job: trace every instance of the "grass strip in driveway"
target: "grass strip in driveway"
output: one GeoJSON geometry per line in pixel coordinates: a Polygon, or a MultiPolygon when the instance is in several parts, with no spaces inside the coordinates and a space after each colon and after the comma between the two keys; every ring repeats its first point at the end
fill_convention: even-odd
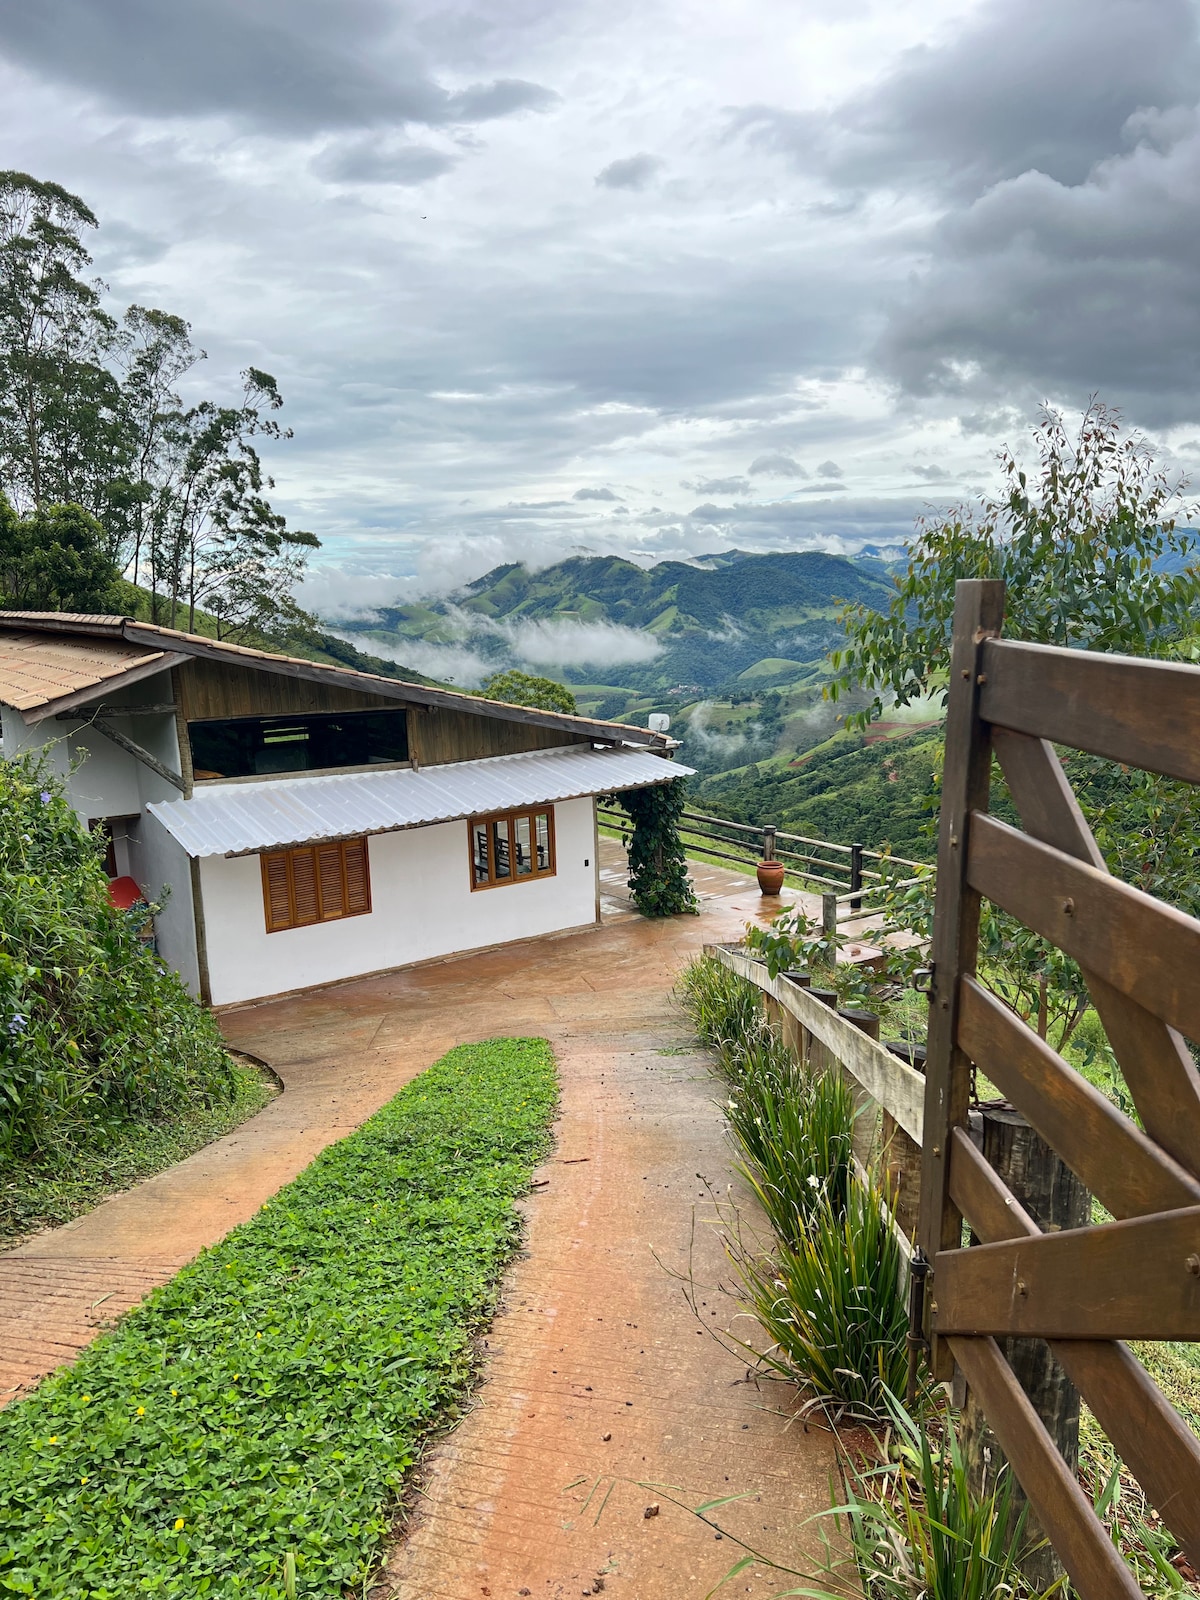
{"type": "Polygon", "coordinates": [[[330,1600],[369,1572],[404,1478],[430,1429],[453,1414],[473,1378],[473,1337],[490,1313],[499,1277],[520,1236],[514,1201],[545,1149],[558,1090],[553,1055],[546,1041],[509,1039],[456,1048],[415,1080],[353,1135],[328,1149],[261,1209],[30,1396],[0,1414],[0,1595],[112,1600],[138,1595],[286,1600],[293,1556],[296,1594],[330,1600]]]}

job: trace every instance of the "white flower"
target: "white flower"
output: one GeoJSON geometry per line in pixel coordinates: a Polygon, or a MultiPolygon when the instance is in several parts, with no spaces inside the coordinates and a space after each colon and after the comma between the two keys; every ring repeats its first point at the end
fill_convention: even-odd
{"type": "Polygon", "coordinates": [[[809,1187],[815,1189],[819,1187],[819,1178],[814,1174],[810,1174],[806,1181],[809,1187]]]}

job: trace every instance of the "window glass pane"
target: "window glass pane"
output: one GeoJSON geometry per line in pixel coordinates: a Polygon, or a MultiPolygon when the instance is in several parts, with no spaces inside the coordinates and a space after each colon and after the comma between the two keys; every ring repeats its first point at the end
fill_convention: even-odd
{"type": "Polygon", "coordinates": [[[537,867],[539,871],[549,870],[551,866],[549,813],[540,812],[535,815],[536,837],[537,867]]]}
{"type": "Polygon", "coordinates": [[[515,836],[514,840],[516,873],[517,877],[529,875],[533,872],[533,863],[531,837],[531,819],[529,815],[518,815],[513,819],[515,836]]]}
{"type": "Polygon", "coordinates": [[[189,731],[195,775],[199,778],[235,777],[398,762],[408,759],[406,712],[380,711],[268,718],[254,717],[190,722],[189,731]]]}
{"type": "Polygon", "coordinates": [[[489,880],[489,863],[488,832],[486,823],[477,822],[472,825],[472,853],[474,880],[476,884],[486,884],[489,880]]]}
{"type": "Polygon", "coordinates": [[[492,840],[494,852],[494,879],[498,881],[510,879],[511,871],[509,824],[507,817],[492,821],[492,840]]]}

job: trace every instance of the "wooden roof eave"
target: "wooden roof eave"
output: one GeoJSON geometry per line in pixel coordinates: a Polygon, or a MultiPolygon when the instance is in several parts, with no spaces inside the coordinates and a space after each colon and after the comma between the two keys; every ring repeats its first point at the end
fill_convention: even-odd
{"type": "Polygon", "coordinates": [[[455,692],[435,689],[401,680],[211,641],[200,636],[178,634],[152,625],[128,622],[122,636],[130,642],[162,648],[168,639],[182,647],[185,655],[320,683],[333,684],[412,704],[430,706],[530,725],[552,728],[608,744],[633,743],[668,753],[673,746],[664,736],[633,727],[501,702],[455,692]]]}

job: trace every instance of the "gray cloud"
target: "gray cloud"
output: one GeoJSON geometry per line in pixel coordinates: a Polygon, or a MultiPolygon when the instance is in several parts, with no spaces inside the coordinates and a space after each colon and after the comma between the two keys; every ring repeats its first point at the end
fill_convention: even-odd
{"type": "Polygon", "coordinates": [[[330,145],[313,163],[314,170],[321,178],[340,183],[389,184],[416,186],[453,169],[459,157],[429,146],[408,143],[386,134],[367,134],[330,145]]]}
{"type": "Polygon", "coordinates": [[[695,493],[703,495],[736,495],[749,493],[751,486],[747,478],[739,476],[693,481],[684,481],[681,486],[695,493]]]}
{"type": "Polygon", "coordinates": [[[290,132],[408,122],[437,126],[485,121],[521,110],[544,110],[559,98],[550,90],[522,80],[503,79],[451,92],[437,84],[402,34],[402,16],[383,0],[291,0],[285,10],[273,0],[188,0],[184,5],[163,5],[157,0],[106,0],[102,7],[87,0],[0,0],[0,44],[9,58],[53,80],[70,83],[125,110],[163,117],[231,115],[258,127],[290,132]]]}
{"type": "Polygon", "coordinates": [[[1200,412],[1196,374],[1200,313],[1195,264],[1200,251],[1200,121],[1194,112],[1167,116],[1144,112],[1135,123],[1136,147],[1098,164],[1085,182],[1071,187],[1035,171],[998,185],[963,211],[948,215],[938,228],[932,264],[896,305],[877,351],[884,369],[912,395],[947,395],[963,406],[968,426],[981,402],[985,428],[998,397],[1052,395],[1077,404],[1096,389],[1154,427],[1191,420],[1200,412]]]}
{"type": "Polygon", "coordinates": [[[596,173],[595,182],[597,186],[615,189],[643,190],[665,165],[661,159],[648,153],[639,153],[631,157],[615,160],[596,173]]]}
{"type": "Polygon", "coordinates": [[[576,490],[572,498],[576,501],[592,501],[615,502],[620,500],[620,496],[607,487],[584,487],[576,490]]]}
{"type": "Polygon", "coordinates": [[[952,475],[945,469],[935,464],[920,464],[914,463],[909,467],[913,474],[930,482],[943,482],[949,480],[952,475]]]}
{"type": "Polygon", "coordinates": [[[827,460],[818,465],[817,472],[822,478],[840,478],[844,475],[842,469],[834,460],[827,460]]]}
{"type": "Polygon", "coordinates": [[[749,474],[753,476],[760,475],[796,478],[806,478],[809,474],[794,459],[791,455],[781,451],[775,451],[758,456],[751,463],[748,469],[749,474]]]}
{"type": "Polygon", "coordinates": [[[1143,108],[1193,102],[1200,63],[1195,12],[1189,0],[1058,0],[988,0],[939,40],[902,51],[889,71],[829,112],[792,112],[765,105],[746,107],[734,115],[734,127],[811,169],[823,170],[837,185],[858,188],[930,184],[970,196],[999,181],[1035,170],[1069,186],[1084,181],[1094,164],[1118,148],[1128,119],[1143,108]]]}

